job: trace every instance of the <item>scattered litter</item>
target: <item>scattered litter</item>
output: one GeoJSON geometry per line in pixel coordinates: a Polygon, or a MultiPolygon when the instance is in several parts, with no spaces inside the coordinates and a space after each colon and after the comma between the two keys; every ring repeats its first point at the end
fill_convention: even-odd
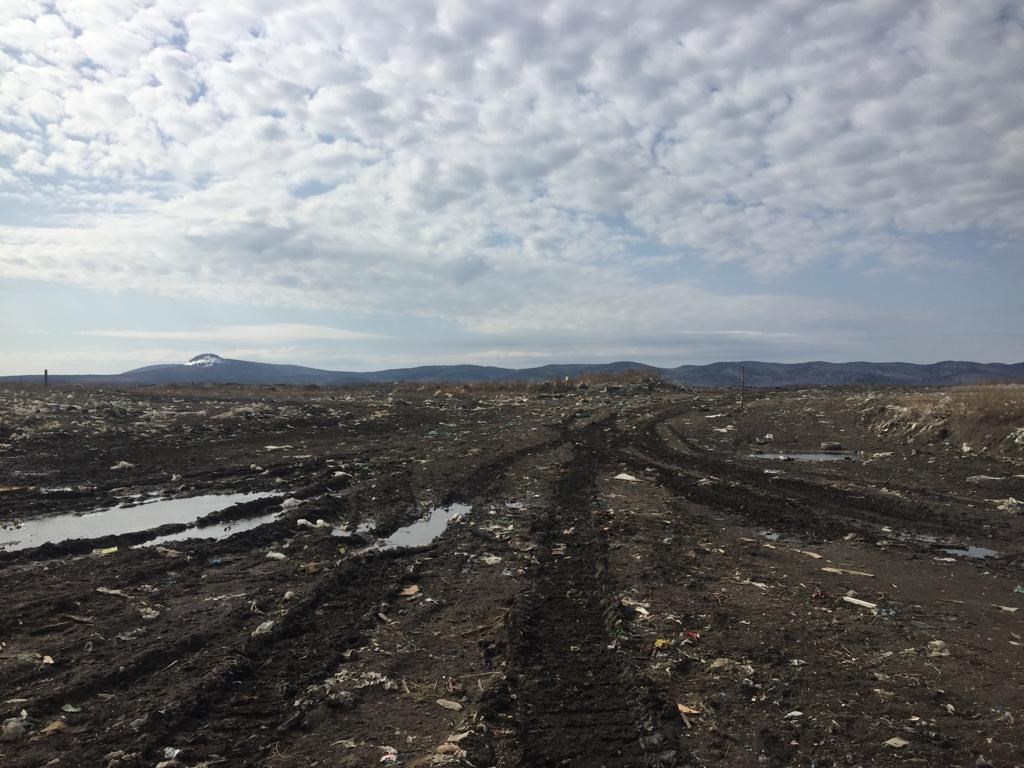
{"type": "Polygon", "coordinates": [[[809,557],[813,559],[823,559],[823,555],[811,551],[801,550],[794,550],[799,553],[809,557]]]}
{"type": "Polygon", "coordinates": [[[904,747],[910,744],[910,742],[906,740],[899,737],[894,737],[884,742],[884,745],[892,748],[899,749],[904,747]]]}
{"type": "Polygon", "coordinates": [[[122,598],[129,599],[129,595],[122,590],[118,589],[112,589],[104,587],[97,587],[95,591],[98,593],[106,595],[122,597],[122,598]]]}
{"type": "Polygon", "coordinates": [[[1017,612],[1018,608],[1017,607],[1013,607],[995,604],[992,606],[1003,611],[1013,613],[1017,612]]]}
{"type": "Polygon", "coordinates": [[[749,585],[754,586],[762,590],[769,590],[769,585],[765,583],[760,582],[756,582],[749,579],[744,579],[746,580],[737,581],[738,584],[745,585],[749,585]]]}
{"type": "Polygon", "coordinates": [[[636,477],[627,473],[620,473],[614,477],[614,479],[632,482],[639,482],[639,479],[636,477]]]}
{"type": "Polygon", "coordinates": [[[91,554],[97,556],[105,556],[116,553],[118,550],[118,546],[112,546],[112,547],[92,549],[91,554]]]}
{"type": "Polygon", "coordinates": [[[135,468],[135,464],[127,462],[128,461],[121,460],[110,467],[111,470],[120,470],[131,469],[135,468]]]}
{"type": "Polygon", "coordinates": [[[269,633],[273,628],[275,624],[275,620],[269,620],[260,624],[250,635],[254,638],[269,633]]]}
{"type": "Polygon", "coordinates": [[[836,567],[823,567],[821,570],[825,572],[841,575],[850,575],[868,577],[874,578],[874,574],[860,571],[836,567]]]}
{"type": "Polygon", "coordinates": [[[966,478],[966,482],[977,483],[981,483],[999,481],[1003,480],[1005,478],[986,475],[974,475],[966,478]]]}
{"type": "Polygon", "coordinates": [[[1012,497],[1005,498],[1007,499],[996,500],[997,504],[996,508],[1001,511],[1013,514],[1021,514],[1024,510],[1024,502],[1012,497]]]}
{"type": "Polygon", "coordinates": [[[413,584],[402,589],[399,594],[404,597],[411,597],[419,594],[420,590],[419,585],[413,584]]]}
{"type": "Polygon", "coordinates": [[[486,554],[481,559],[485,565],[492,566],[502,562],[502,558],[499,556],[491,554],[486,554]]]}
{"type": "Polygon", "coordinates": [[[265,558],[279,561],[287,559],[287,556],[283,553],[276,551],[268,551],[265,558]]]}
{"type": "Polygon", "coordinates": [[[449,710],[456,711],[461,711],[463,708],[462,704],[451,700],[445,699],[437,699],[435,703],[444,708],[449,710]]]}
{"type": "Polygon", "coordinates": [[[677,703],[677,708],[680,716],[685,725],[689,729],[693,727],[688,718],[688,715],[695,715],[700,714],[700,710],[693,708],[681,703],[677,703]]]}
{"type": "Polygon", "coordinates": [[[62,719],[58,719],[53,721],[43,728],[40,733],[44,735],[51,735],[51,734],[66,730],[69,728],[68,724],[62,719]]]}
{"type": "Polygon", "coordinates": [[[727,658],[721,657],[715,659],[708,667],[709,671],[719,671],[737,674],[748,677],[754,674],[754,668],[748,664],[741,664],[734,660],[727,658]]]}
{"type": "Polygon", "coordinates": [[[144,606],[139,609],[140,616],[145,620],[154,620],[160,616],[160,612],[148,606],[144,606]]]}
{"type": "Polygon", "coordinates": [[[294,497],[290,497],[281,502],[281,510],[287,510],[296,508],[302,505],[302,501],[294,497]]]}
{"type": "Polygon", "coordinates": [[[180,557],[182,553],[177,550],[172,549],[160,546],[156,546],[155,550],[160,557],[166,559],[176,559],[180,557]]]}
{"type": "Polygon", "coordinates": [[[379,760],[380,763],[395,763],[398,759],[398,754],[396,748],[389,746],[384,746],[379,748],[386,753],[379,760]]]}
{"type": "Polygon", "coordinates": [[[949,651],[945,642],[941,640],[928,641],[927,648],[928,646],[928,657],[946,657],[950,655],[949,651]]]}
{"type": "Polygon", "coordinates": [[[0,742],[9,742],[11,743],[20,741],[25,738],[26,730],[20,719],[12,718],[5,721],[0,729],[0,742]]]}
{"type": "Polygon", "coordinates": [[[851,604],[870,609],[877,609],[877,604],[849,596],[843,596],[841,599],[846,602],[851,604]]]}
{"type": "Polygon", "coordinates": [[[784,719],[793,719],[801,717],[805,714],[798,710],[794,710],[787,713],[784,717],[784,719]]]}

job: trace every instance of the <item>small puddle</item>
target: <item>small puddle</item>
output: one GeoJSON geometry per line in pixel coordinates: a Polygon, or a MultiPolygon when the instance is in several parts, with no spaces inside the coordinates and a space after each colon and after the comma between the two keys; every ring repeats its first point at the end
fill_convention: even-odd
{"type": "Polygon", "coordinates": [[[381,550],[389,550],[404,547],[412,547],[425,546],[431,543],[443,533],[451,521],[470,511],[472,506],[464,504],[454,504],[450,506],[434,508],[426,517],[397,530],[375,548],[381,550]]]}
{"type": "Polygon", "coordinates": [[[941,551],[951,555],[973,559],[981,559],[998,556],[1002,553],[991,549],[974,546],[968,546],[964,548],[942,548],[941,551]]]}
{"type": "Polygon", "coordinates": [[[199,518],[241,502],[254,500],[272,495],[268,493],[236,493],[232,494],[216,494],[183,498],[154,500],[130,506],[124,505],[83,513],[73,513],[26,520],[20,527],[0,529],[0,549],[14,551],[72,539],[91,539],[143,531],[169,524],[193,523],[199,518]]]}
{"type": "Polygon", "coordinates": [[[275,512],[260,516],[206,526],[194,526],[182,531],[158,537],[135,546],[135,548],[163,545],[169,542],[176,542],[191,539],[212,539],[217,540],[273,522],[280,518],[281,512],[275,512]]]}
{"type": "Polygon", "coordinates": [[[769,460],[794,461],[827,462],[832,461],[855,460],[854,454],[847,452],[830,452],[788,452],[756,454],[749,454],[750,458],[769,460]]]}

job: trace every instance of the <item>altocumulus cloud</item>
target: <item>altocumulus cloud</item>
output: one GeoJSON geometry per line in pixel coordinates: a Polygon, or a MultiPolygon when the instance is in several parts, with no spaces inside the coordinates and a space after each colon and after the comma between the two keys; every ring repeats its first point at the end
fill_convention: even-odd
{"type": "Polygon", "coordinates": [[[866,270],[932,268],[944,259],[927,245],[931,236],[972,231],[1003,249],[1017,247],[1024,235],[1024,40],[1020,3],[948,0],[891,2],[777,1],[565,2],[249,2],[7,0],[0,8],[0,201],[8,210],[0,227],[0,275],[222,300],[430,317],[487,337],[539,334],[554,326],[569,335],[766,330],[788,336],[808,322],[862,318],[856,307],[757,290],[725,297],[687,273],[723,265],[762,280],[820,265],[866,270]]]}

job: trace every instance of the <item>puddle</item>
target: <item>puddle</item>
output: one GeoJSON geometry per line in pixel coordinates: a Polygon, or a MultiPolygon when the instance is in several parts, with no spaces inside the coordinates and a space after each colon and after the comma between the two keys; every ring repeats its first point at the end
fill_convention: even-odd
{"type": "Polygon", "coordinates": [[[1001,553],[997,551],[981,547],[971,546],[964,548],[942,548],[941,551],[954,556],[965,557],[973,559],[981,559],[999,556],[1001,553]]]}
{"type": "Polygon", "coordinates": [[[432,510],[428,516],[413,523],[397,530],[375,548],[381,550],[389,550],[404,547],[411,547],[424,546],[430,544],[444,532],[450,522],[460,516],[469,512],[471,507],[465,504],[454,504],[448,507],[439,507],[432,510]]]}
{"type": "Polygon", "coordinates": [[[254,517],[229,522],[200,527],[193,527],[179,532],[158,537],[138,545],[134,548],[164,545],[169,542],[176,542],[191,539],[212,539],[217,540],[273,522],[279,519],[281,513],[276,512],[254,517]]]}
{"type": "Polygon", "coordinates": [[[40,546],[47,543],[56,543],[70,539],[90,539],[142,531],[168,524],[194,523],[200,517],[244,501],[250,501],[272,495],[268,493],[237,493],[208,495],[184,498],[155,500],[129,506],[123,505],[81,514],[74,513],[27,520],[19,528],[7,528],[0,530],[0,548],[10,551],[40,546]]]}
{"type": "Polygon", "coordinates": [[[787,452],[755,454],[750,454],[749,458],[788,461],[802,461],[821,462],[851,460],[855,460],[854,454],[847,452],[830,451],[826,452],[787,452]]]}

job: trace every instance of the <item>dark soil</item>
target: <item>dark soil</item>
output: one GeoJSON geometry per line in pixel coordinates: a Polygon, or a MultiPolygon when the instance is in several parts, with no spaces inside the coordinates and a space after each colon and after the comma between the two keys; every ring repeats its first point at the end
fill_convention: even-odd
{"type": "Polygon", "coordinates": [[[638,383],[573,391],[232,388],[0,390],[0,526],[121,505],[133,499],[258,491],[275,495],[213,513],[205,522],[240,520],[281,510],[276,521],[220,539],[194,538],[158,547],[134,546],[185,525],[0,552],[0,766],[368,766],[377,764],[503,766],[1024,766],[1024,528],[1024,456],[1009,450],[972,454],[944,439],[908,442],[876,428],[877,406],[905,390],[817,389],[749,393],[742,410],[735,392],[694,392],[638,383]],[[413,548],[382,551],[379,541],[439,506],[470,505],[437,539],[413,548]],[[759,458],[756,454],[818,450],[821,442],[839,442],[854,460],[809,462],[759,458]],[[971,546],[995,550],[994,557],[971,559],[944,551],[971,546]]]}

